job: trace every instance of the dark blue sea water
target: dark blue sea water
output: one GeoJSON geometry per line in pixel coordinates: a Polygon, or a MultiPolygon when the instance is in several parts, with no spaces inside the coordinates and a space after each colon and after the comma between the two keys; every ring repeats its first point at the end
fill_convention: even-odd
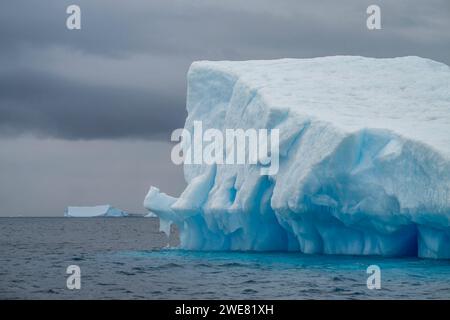
{"type": "Polygon", "coordinates": [[[0,298],[5,299],[162,299],[388,299],[450,299],[450,261],[441,261],[410,258],[399,259],[372,257],[330,256],[315,256],[296,253],[277,253],[192,252],[166,248],[177,243],[176,238],[169,239],[158,231],[158,220],[153,218],[0,218],[0,298]],[[66,267],[75,264],[81,268],[81,290],[69,290],[66,286],[66,267]],[[381,290],[368,290],[366,268],[374,264],[381,268],[381,290]]]}

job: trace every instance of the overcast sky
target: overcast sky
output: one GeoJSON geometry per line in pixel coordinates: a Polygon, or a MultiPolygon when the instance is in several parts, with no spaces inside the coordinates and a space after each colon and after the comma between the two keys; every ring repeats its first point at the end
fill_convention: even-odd
{"type": "Polygon", "coordinates": [[[91,205],[108,203],[133,212],[143,212],[142,202],[149,185],[155,185],[176,197],[184,188],[182,170],[171,163],[169,137],[173,129],[183,126],[185,117],[186,73],[192,61],[205,59],[216,60],[234,60],[312,57],[345,54],[384,57],[416,55],[450,64],[450,0],[347,1],[251,0],[185,0],[181,1],[137,0],[119,1],[85,0],[60,1],[50,0],[29,1],[15,0],[0,2],[0,216],[33,215],[61,216],[67,205],[91,205]],[[366,28],[366,9],[369,4],[378,4],[381,8],[382,30],[370,31],[366,28]],[[77,3],[81,8],[82,30],[72,31],[66,29],[66,7],[77,3]]]}

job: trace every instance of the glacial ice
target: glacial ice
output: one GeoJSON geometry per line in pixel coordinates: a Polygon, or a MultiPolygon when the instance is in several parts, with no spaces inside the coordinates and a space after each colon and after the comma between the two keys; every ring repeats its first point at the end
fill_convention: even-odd
{"type": "Polygon", "coordinates": [[[144,216],[144,217],[149,218],[156,218],[157,216],[157,215],[150,211],[149,213],[144,216]]]}
{"type": "Polygon", "coordinates": [[[69,217],[123,217],[129,215],[125,212],[120,210],[109,205],[100,205],[96,206],[92,206],[88,207],[84,206],[85,207],[69,206],[65,211],[64,216],[69,217]]]}
{"type": "Polygon", "coordinates": [[[181,248],[197,250],[288,250],[314,254],[339,254],[401,256],[407,255],[431,258],[450,258],[450,69],[447,65],[418,57],[380,59],[350,56],[338,56],[309,59],[286,59],[266,61],[218,62],[207,61],[193,62],[188,73],[187,117],[184,129],[193,130],[193,121],[202,121],[204,127],[222,130],[229,128],[279,128],[280,169],[276,175],[260,175],[257,165],[183,165],[188,186],[179,198],[170,197],[152,186],[143,205],[161,218],[161,230],[169,232],[171,223],[176,224],[180,232],[181,248]]]}

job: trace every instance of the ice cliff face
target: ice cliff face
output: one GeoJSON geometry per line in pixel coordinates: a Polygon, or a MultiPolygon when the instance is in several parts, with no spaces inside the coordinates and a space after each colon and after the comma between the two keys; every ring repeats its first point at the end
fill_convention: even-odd
{"type": "Polygon", "coordinates": [[[450,68],[444,64],[416,57],[382,59],[343,56],[309,59],[287,59],[267,61],[219,62],[193,62],[188,74],[187,117],[185,128],[192,131],[194,121],[202,121],[204,127],[222,130],[229,128],[276,128],[280,130],[280,159],[278,174],[271,176],[260,175],[257,165],[185,165],[184,170],[188,186],[179,198],[170,197],[152,187],[144,202],[144,206],[160,217],[166,230],[170,223],[178,224],[183,248],[201,250],[296,250],[306,253],[372,255],[409,255],[438,258],[450,258],[450,68]]]}

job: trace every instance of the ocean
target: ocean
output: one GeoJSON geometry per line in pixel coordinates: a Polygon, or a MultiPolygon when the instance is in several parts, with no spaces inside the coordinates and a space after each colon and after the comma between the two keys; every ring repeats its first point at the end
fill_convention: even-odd
{"type": "Polygon", "coordinates": [[[305,255],[300,253],[272,252],[211,252],[185,251],[176,248],[177,240],[176,234],[169,239],[159,231],[158,218],[137,218],[0,218],[0,299],[450,299],[450,261],[409,258],[386,258],[378,257],[305,255]],[[81,288],[70,290],[67,286],[67,268],[71,265],[79,266],[81,288]],[[380,289],[369,289],[367,285],[367,268],[374,264],[380,268],[380,289]]]}

